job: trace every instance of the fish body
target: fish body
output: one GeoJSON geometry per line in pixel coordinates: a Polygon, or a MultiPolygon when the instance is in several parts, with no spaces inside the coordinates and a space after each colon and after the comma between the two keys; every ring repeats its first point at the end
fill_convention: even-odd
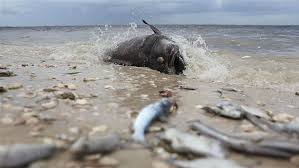
{"type": "Polygon", "coordinates": [[[154,120],[158,119],[163,120],[170,112],[171,106],[172,108],[173,103],[170,99],[164,98],[163,99],[159,101],[154,103],[147,106],[140,112],[135,121],[133,127],[134,132],[133,137],[132,135],[133,140],[140,142],[145,142],[145,133],[148,129],[154,120]]]}

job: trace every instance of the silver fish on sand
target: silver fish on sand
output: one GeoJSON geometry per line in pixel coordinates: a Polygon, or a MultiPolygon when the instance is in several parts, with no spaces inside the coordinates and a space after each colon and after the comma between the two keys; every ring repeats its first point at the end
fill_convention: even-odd
{"type": "Polygon", "coordinates": [[[174,161],[174,163],[173,164],[181,168],[244,168],[233,161],[225,159],[213,158],[203,158],[205,159],[200,159],[189,161],[174,161]]]}
{"type": "Polygon", "coordinates": [[[32,163],[33,162],[40,160],[45,159],[55,154],[57,148],[55,145],[45,144],[15,144],[17,145],[5,146],[0,146],[0,168],[10,168],[23,167],[28,165],[32,163]]]}
{"type": "Polygon", "coordinates": [[[165,121],[167,116],[170,114],[172,107],[174,107],[174,105],[177,109],[177,106],[174,100],[164,98],[159,101],[149,105],[142,109],[142,110],[137,117],[135,121],[133,126],[133,130],[134,132],[132,137],[133,139],[134,140],[138,142],[144,143],[146,142],[145,137],[145,133],[148,129],[152,123],[153,121],[158,119],[162,121],[165,121]]]}
{"type": "Polygon", "coordinates": [[[162,139],[171,142],[171,148],[175,151],[181,153],[192,153],[201,156],[209,156],[213,157],[224,158],[228,153],[227,149],[221,142],[211,138],[209,138],[205,136],[199,136],[193,135],[179,131],[173,128],[172,128],[165,131],[164,135],[162,135],[162,139]]]}

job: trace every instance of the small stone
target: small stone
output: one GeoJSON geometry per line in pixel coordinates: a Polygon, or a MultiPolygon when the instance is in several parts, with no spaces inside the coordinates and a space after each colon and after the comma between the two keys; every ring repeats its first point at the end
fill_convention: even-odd
{"type": "Polygon", "coordinates": [[[18,83],[12,83],[14,84],[10,84],[6,87],[10,90],[12,90],[19,89],[23,87],[23,85],[18,83]]]}
{"type": "Polygon", "coordinates": [[[147,97],[150,97],[146,94],[142,94],[141,96],[140,94],[140,98],[145,100],[150,99],[147,97]]]}
{"type": "Polygon", "coordinates": [[[41,106],[46,109],[51,109],[56,107],[57,106],[57,102],[56,102],[52,100],[53,101],[45,102],[47,103],[42,103],[41,106]]]}
{"type": "Polygon", "coordinates": [[[56,97],[60,99],[66,99],[75,100],[76,99],[76,95],[74,93],[70,92],[62,92],[58,93],[56,97]]]}
{"type": "Polygon", "coordinates": [[[71,90],[76,90],[77,88],[77,86],[73,84],[67,84],[66,87],[67,88],[71,90]]]}
{"type": "Polygon", "coordinates": [[[0,77],[9,77],[16,76],[13,72],[9,71],[0,71],[0,77]]]}
{"type": "Polygon", "coordinates": [[[6,69],[8,68],[4,65],[0,64],[0,69],[6,69]]]}
{"type": "Polygon", "coordinates": [[[299,96],[299,91],[294,93],[296,94],[294,95],[299,96]]]}
{"type": "Polygon", "coordinates": [[[0,86],[0,93],[8,92],[7,91],[7,90],[4,86],[0,86]]]}
{"type": "Polygon", "coordinates": [[[90,133],[88,134],[93,135],[97,133],[103,133],[107,132],[108,128],[108,126],[104,125],[99,125],[101,126],[93,127],[90,133]]]}
{"type": "Polygon", "coordinates": [[[299,155],[296,155],[292,157],[291,156],[290,161],[291,163],[297,166],[299,166],[299,155]]]}
{"type": "Polygon", "coordinates": [[[75,103],[75,104],[80,105],[85,105],[89,104],[87,100],[85,99],[77,99],[75,103]]]}
{"type": "Polygon", "coordinates": [[[161,132],[165,129],[163,127],[153,126],[149,128],[149,132],[161,132]]]}
{"type": "Polygon", "coordinates": [[[113,158],[109,157],[104,157],[100,159],[99,164],[102,166],[115,167],[119,165],[119,161],[113,158]]]}
{"type": "Polygon", "coordinates": [[[99,79],[100,78],[84,78],[83,81],[86,82],[95,81],[99,79]]]}
{"type": "Polygon", "coordinates": [[[275,122],[288,123],[294,120],[295,118],[295,117],[289,114],[285,113],[279,113],[281,114],[274,115],[272,118],[275,122]]]}
{"type": "Polygon", "coordinates": [[[171,168],[171,166],[164,162],[160,161],[153,161],[152,164],[152,168],[171,168]]]}

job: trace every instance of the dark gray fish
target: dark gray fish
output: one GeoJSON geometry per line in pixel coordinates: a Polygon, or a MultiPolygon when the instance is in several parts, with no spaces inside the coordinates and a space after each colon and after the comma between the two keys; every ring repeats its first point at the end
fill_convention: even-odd
{"type": "Polygon", "coordinates": [[[166,36],[162,35],[161,31],[154,26],[149,24],[143,20],[144,23],[149,26],[153,30],[154,34],[134,38],[124,42],[118,44],[117,48],[111,51],[107,52],[108,58],[104,59],[104,61],[111,62],[118,64],[125,65],[141,67],[148,67],[152,69],[157,70],[163,73],[172,74],[182,74],[186,68],[186,64],[184,59],[181,53],[178,45],[172,40],[166,36]]]}

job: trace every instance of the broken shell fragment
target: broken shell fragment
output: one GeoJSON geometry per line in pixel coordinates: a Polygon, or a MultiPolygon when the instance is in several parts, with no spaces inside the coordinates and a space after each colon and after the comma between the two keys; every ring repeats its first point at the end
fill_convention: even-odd
{"type": "Polygon", "coordinates": [[[272,117],[273,121],[278,122],[284,123],[288,123],[294,120],[295,118],[295,117],[289,114],[285,113],[282,113],[275,115],[272,117]]]}
{"type": "Polygon", "coordinates": [[[15,83],[7,85],[7,89],[12,90],[19,89],[23,87],[23,85],[18,83],[15,83]]]}

